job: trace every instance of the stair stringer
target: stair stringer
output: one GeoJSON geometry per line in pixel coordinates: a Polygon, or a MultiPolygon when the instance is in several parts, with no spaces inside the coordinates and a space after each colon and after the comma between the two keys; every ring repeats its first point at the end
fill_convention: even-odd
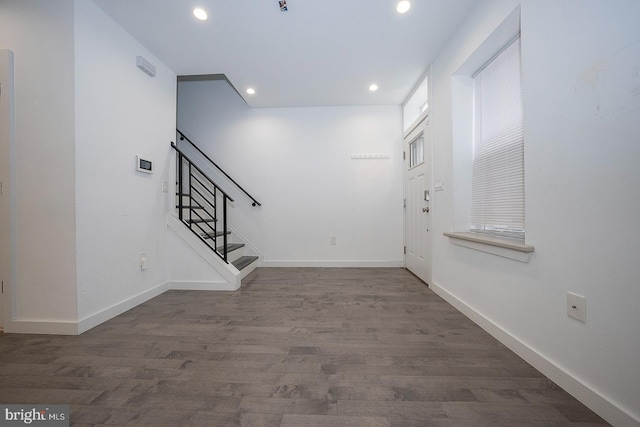
{"type": "MultiPolygon", "coordinates": [[[[175,281],[171,280],[170,289],[197,290],[216,290],[233,291],[239,289],[241,285],[242,273],[229,263],[226,263],[196,236],[193,233],[175,214],[168,213],[166,217],[166,221],[168,232],[173,232],[193,251],[193,255],[198,257],[205,262],[211,267],[221,276],[222,280],[214,281],[175,281]]],[[[168,258],[168,263],[171,268],[172,260],[168,258]]]]}

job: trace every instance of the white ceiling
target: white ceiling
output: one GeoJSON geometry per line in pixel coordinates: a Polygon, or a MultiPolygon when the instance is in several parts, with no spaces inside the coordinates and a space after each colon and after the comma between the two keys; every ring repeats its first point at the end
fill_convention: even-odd
{"type": "Polygon", "coordinates": [[[251,107],[370,105],[399,105],[404,101],[446,42],[461,23],[477,0],[413,0],[410,11],[401,16],[395,10],[397,0],[287,0],[289,10],[281,13],[277,0],[93,0],[102,9],[178,75],[224,74],[251,107]],[[210,18],[206,21],[197,21],[192,14],[193,7],[204,7],[210,18]],[[380,86],[377,92],[368,91],[371,82],[380,86]],[[256,95],[245,94],[246,87],[255,87],[256,95]]]}

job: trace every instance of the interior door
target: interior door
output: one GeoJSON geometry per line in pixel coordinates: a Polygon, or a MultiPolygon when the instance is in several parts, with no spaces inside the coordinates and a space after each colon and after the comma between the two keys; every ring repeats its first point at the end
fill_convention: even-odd
{"type": "Polygon", "coordinates": [[[425,282],[430,284],[431,276],[431,258],[432,246],[430,229],[432,213],[431,208],[431,133],[428,116],[405,138],[404,144],[405,156],[405,267],[425,282]]]}
{"type": "Polygon", "coordinates": [[[12,150],[11,142],[13,131],[13,52],[6,49],[0,49],[0,278],[2,285],[0,292],[0,328],[4,327],[6,317],[9,313],[10,288],[12,273],[12,264],[11,260],[12,254],[11,209],[11,175],[10,170],[11,166],[12,150]]]}

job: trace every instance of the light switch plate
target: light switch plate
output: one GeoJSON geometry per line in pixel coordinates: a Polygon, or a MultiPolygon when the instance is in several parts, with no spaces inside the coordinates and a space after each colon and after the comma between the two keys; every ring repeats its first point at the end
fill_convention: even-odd
{"type": "Polygon", "coordinates": [[[435,180],[434,187],[435,191],[440,191],[444,189],[444,180],[441,178],[435,180]]]}
{"type": "Polygon", "coordinates": [[[148,269],[148,261],[146,253],[142,252],[144,253],[139,253],[139,265],[141,270],[145,270],[148,269]]]}
{"type": "Polygon", "coordinates": [[[571,292],[567,292],[567,315],[572,318],[584,323],[586,323],[586,297],[571,292]]]}

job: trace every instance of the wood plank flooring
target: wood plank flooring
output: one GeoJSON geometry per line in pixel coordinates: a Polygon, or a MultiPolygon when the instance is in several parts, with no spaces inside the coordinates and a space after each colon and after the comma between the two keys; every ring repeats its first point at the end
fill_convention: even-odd
{"type": "Polygon", "coordinates": [[[603,427],[605,422],[429,290],[422,282],[403,269],[261,268],[244,279],[242,288],[235,292],[169,291],[79,336],[0,335],[0,403],[71,404],[71,424],[77,426],[103,425],[299,427],[415,427],[419,426],[458,427],[508,426],[603,427]]]}

